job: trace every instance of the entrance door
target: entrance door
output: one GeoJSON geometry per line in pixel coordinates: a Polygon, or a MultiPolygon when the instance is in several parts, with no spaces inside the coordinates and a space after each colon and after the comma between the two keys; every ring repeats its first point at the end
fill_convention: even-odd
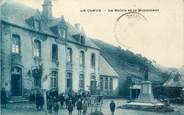
{"type": "Polygon", "coordinates": [[[137,99],[138,98],[140,93],[140,89],[132,89],[132,99],[137,99]]]}
{"type": "Polygon", "coordinates": [[[12,92],[12,96],[21,96],[22,92],[21,87],[21,75],[12,75],[11,83],[12,89],[11,88],[12,92]]]}
{"type": "Polygon", "coordinates": [[[90,84],[91,94],[95,94],[96,92],[96,81],[95,80],[91,80],[90,84]]]}
{"type": "Polygon", "coordinates": [[[11,95],[14,96],[22,96],[22,75],[21,68],[16,67],[12,69],[11,82],[11,95]]]}
{"type": "Polygon", "coordinates": [[[97,85],[96,87],[97,83],[96,80],[96,76],[92,75],[91,77],[90,86],[91,94],[95,94],[96,92],[96,91],[97,85]]]}

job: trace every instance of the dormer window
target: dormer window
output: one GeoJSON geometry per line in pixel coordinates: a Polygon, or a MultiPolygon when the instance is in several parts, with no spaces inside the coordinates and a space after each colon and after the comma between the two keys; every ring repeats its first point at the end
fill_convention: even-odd
{"type": "Polygon", "coordinates": [[[59,35],[61,38],[66,39],[66,30],[62,28],[60,29],[59,30],[59,35]]]}
{"type": "Polygon", "coordinates": [[[38,20],[34,20],[34,29],[38,31],[40,31],[41,27],[40,21],[38,20]]]}

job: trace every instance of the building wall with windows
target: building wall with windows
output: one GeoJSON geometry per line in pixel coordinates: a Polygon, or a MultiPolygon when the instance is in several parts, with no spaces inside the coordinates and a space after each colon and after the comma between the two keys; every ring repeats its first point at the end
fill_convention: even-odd
{"type": "MultiPolygon", "coordinates": [[[[9,96],[22,96],[26,95],[33,89],[44,89],[48,90],[54,88],[58,88],[59,92],[64,92],[66,93],[70,91],[78,92],[83,91],[90,91],[93,95],[97,92],[96,90],[100,88],[100,79],[102,75],[99,74],[100,58],[100,49],[88,38],[83,29],[78,23],[73,26],[68,22],[66,22],[63,16],[59,18],[55,18],[51,16],[51,2],[44,2],[43,8],[49,11],[49,15],[46,15],[46,11],[41,12],[20,4],[9,2],[2,5],[2,24],[1,28],[2,32],[2,61],[1,78],[2,83],[1,86],[6,88],[9,96]]],[[[112,80],[113,84],[116,81],[112,80]]]]}
{"type": "Polygon", "coordinates": [[[22,71],[21,75],[22,89],[22,94],[26,92],[27,90],[36,88],[40,87],[48,89],[58,87],[60,92],[64,92],[67,91],[67,78],[69,73],[72,79],[71,84],[72,90],[77,92],[79,89],[84,90],[90,90],[90,80],[92,75],[96,77],[96,80],[98,80],[98,60],[99,50],[91,48],[87,48],[76,44],[70,43],[64,44],[56,42],[55,38],[46,36],[39,34],[31,35],[34,33],[29,31],[19,28],[11,26],[12,25],[3,24],[4,29],[3,34],[3,50],[5,54],[3,56],[3,66],[4,64],[3,72],[3,76],[2,74],[4,80],[3,85],[7,90],[11,91],[12,87],[11,85],[12,73],[11,69],[15,67],[19,67],[22,71]],[[38,81],[34,80],[33,70],[41,65],[43,69],[42,78],[38,81]],[[53,45],[57,46],[58,54],[57,53],[58,60],[54,58],[56,58],[53,54],[52,49],[53,51],[53,45]],[[19,45],[15,46],[14,41],[14,36],[18,36],[19,40],[19,45]],[[92,61],[91,63],[92,54],[96,55],[95,56],[95,67],[92,67],[92,61]],[[68,47],[71,51],[71,59],[68,59],[68,47]],[[66,63],[71,60],[71,66],[66,63]],[[80,82],[80,76],[83,76],[82,82],[80,82]],[[84,56],[80,56],[82,51],[84,56]],[[84,58],[82,63],[80,58],[84,58]],[[80,88],[81,85],[84,88],[80,88]]]}
{"type": "MultiPolygon", "coordinates": [[[[90,90],[90,80],[92,75],[93,75],[97,78],[98,78],[98,62],[99,50],[98,50],[91,48],[87,48],[79,45],[75,45],[71,43],[68,43],[66,47],[66,50],[70,49],[72,53],[72,57],[71,67],[68,65],[67,67],[67,61],[66,62],[66,74],[71,74],[72,78],[69,79],[73,79],[72,85],[72,89],[75,91],[82,90],[90,90]],[[96,57],[95,62],[95,66],[94,69],[91,65],[91,55],[94,54],[95,54],[96,57]],[[83,56],[79,56],[81,55],[81,52],[83,52],[83,56]],[[83,65],[82,62],[82,57],[84,58],[83,61],[83,65]],[[80,87],[81,86],[83,87],[80,87]]],[[[68,57],[66,56],[66,60],[71,60],[71,59],[67,59],[68,57]]],[[[64,86],[68,86],[67,84],[64,86]]],[[[64,82],[67,83],[67,82],[68,81],[64,82]]],[[[67,87],[66,88],[67,90],[67,87]]]]}
{"type": "MultiPolygon", "coordinates": [[[[64,71],[65,67],[63,63],[65,62],[65,46],[56,42],[55,38],[50,37],[42,35],[43,34],[36,34],[33,32],[25,30],[5,24],[2,25],[4,29],[2,39],[3,37],[3,53],[4,51],[3,60],[3,73],[2,75],[4,83],[3,85],[7,90],[11,90],[12,89],[11,82],[12,70],[14,67],[18,67],[22,70],[20,82],[22,83],[22,93],[28,89],[32,89],[38,87],[47,88],[45,89],[50,89],[52,85],[51,82],[53,76],[53,72],[57,73],[57,78],[58,84],[61,82],[65,75],[63,69],[64,71]],[[40,80],[40,84],[39,81],[35,82],[33,74],[33,70],[38,67],[40,66],[41,64],[43,67],[43,74],[41,79],[40,80]],[[53,44],[58,46],[58,60],[53,60],[52,57],[52,46],[53,44]],[[14,46],[14,36],[18,36],[20,40],[20,47],[16,46],[14,46]],[[38,41],[39,41],[40,46],[35,48],[35,45],[39,45],[34,43],[38,41]]],[[[59,85],[55,86],[59,87],[59,85]]],[[[59,89],[63,91],[65,90],[59,89]]]]}

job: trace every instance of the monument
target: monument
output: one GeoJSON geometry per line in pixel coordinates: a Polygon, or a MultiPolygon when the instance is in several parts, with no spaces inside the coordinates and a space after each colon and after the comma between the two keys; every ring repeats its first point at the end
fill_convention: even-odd
{"type": "Polygon", "coordinates": [[[146,67],[144,68],[145,74],[144,75],[144,79],[141,83],[141,89],[138,99],[136,101],[144,103],[153,103],[157,101],[154,99],[154,98],[152,90],[152,82],[148,80],[148,67],[146,67]]]}
{"type": "Polygon", "coordinates": [[[128,102],[119,108],[128,109],[133,109],[149,111],[160,112],[170,112],[175,110],[168,105],[165,105],[165,104],[155,99],[154,98],[152,90],[152,82],[148,80],[149,75],[148,72],[149,74],[148,68],[149,67],[145,66],[144,71],[144,79],[141,83],[141,88],[140,93],[137,99],[133,100],[135,101],[128,102]]]}

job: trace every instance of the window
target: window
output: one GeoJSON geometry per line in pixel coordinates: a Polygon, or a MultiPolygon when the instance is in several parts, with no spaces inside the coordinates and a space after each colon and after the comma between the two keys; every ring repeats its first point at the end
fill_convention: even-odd
{"type": "Polygon", "coordinates": [[[63,37],[65,40],[66,37],[66,33],[67,35],[66,31],[66,29],[65,31],[62,27],[59,31],[59,33],[62,39],[63,37]]]}
{"type": "Polygon", "coordinates": [[[103,77],[100,77],[100,89],[103,90],[103,77]]]}
{"type": "Polygon", "coordinates": [[[91,64],[92,68],[95,68],[95,63],[96,59],[95,58],[95,54],[92,54],[91,57],[91,64]]]}
{"type": "Polygon", "coordinates": [[[55,44],[53,44],[52,47],[52,61],[57,61],[58,59],[58,46],[55,44]]]}
{"type": "Polygon", "coordinates": [[[106,76],[105,81],[105,89],[108,89],[108,78],[106,76]]]}
{"type": "Polygon", "coordinates": [[[73,49],[69,48],[67,50],[67,63],[72,64],[72,50],[73,49]]]}
{"type": "Polygon", "coordinates": [[[66,83],[67,89],[72,89],[72,73],[69,73],[68,71],[67,75],[66,79],[67,77],[67,85],[66,83]]]}
{"type": "Polygon", "coordinates": [[[58,88],[58,72],[56,71],[52,71],[51,82],[51,87],[54,88],[58,88]]]}
{"type": "Polygon", "coordinates": [[[34,20],[34,29],[38,31],[40,31],[41,27],[40,22],[39,20],[34,20]]]}
{"type": "Polygon", "coordinates": [[[110,78],[110,91],[112,91],[113,87],[113,80],[114,79],[110,78]]]}
{"type": "Polygon", "coordinates": [[[85,39],[84,36],[81,35],[80,38],[80,43],[83,44],[85,43],[85,39]]]}
{"type": "Polygon", "coordinates": [[[12,43],[12,52],[15,53],[20,54],[20,46],[21,48],[20,44],[21,45],[20,41],[20,37],[17,35],[13,35],[12,38],[13,36],[12,43]]]}
{"type": "Polygon", "coordinates": [[[41,42],[38,40],[34,40],[34,56],[37,57],[41,57],[41,42]]]}
{"type": "Polygon", "coordinates": [[[80,74],[79,79],[79,88],[80,90],[84,90],[84,74],[80,74]]]}
{"type": "Polygon", "coordinates": [[[84,66],[85,60],[84,52],[82,51],[80,51],[80,57],[79,62],[80,60],[79,64],[80,62],[80,66],[84,66]]]}

